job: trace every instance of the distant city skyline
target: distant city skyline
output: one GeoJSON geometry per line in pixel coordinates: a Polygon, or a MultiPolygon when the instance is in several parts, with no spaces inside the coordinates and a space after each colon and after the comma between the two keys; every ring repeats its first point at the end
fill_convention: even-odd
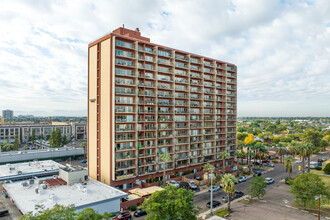
{"type": "Polygon", "coordinates": [[[87,44],[123,24],[128,28],[134,29],[138,27],[146,37],[152,36],[153,42],[226,61],[237,64],[238,70],[238,117],[267,116],[271,117],[300,116],[310,116],[325,117],[330,116],[330,1],[325,0],[313,1],[258,0],[252,1],[237,0],[227,1],[126,1],[32,1],[7,1],[5,7],[1,7],[0,32],[0,78],[0,110],[9,109],[14,110],[14,115],[57,116],[87,116],[87,44]]]}

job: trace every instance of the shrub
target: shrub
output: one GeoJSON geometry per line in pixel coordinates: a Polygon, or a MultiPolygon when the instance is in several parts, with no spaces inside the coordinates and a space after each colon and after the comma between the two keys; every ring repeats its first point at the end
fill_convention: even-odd
{"type": "Polygon", "coordinates": [[[328,163],[323,169],[324,173],[329,174],[330,174],[330,163],[328,163]]]}
{"type": "Polygon", "coordinates": [[[315,170],[322,170],[322,167],[321,166],[317,166],[316,168],[315,166],[315,170]]]}
{"type": "Polygon", "coordinates": [[[274,163],[278,163],[277,159],[272,159],[273,164],[274,163]]]}
{"type": "Polygon", "coordinates": [[[293,183],[293,179],[289,179],[287,176],[285,179],[285,183],[289,185],[291,185],[293,183]]]}
{"type": "Polygon", "coordinates": [[[243,173],[242,171],[243,175],[250,175],[250,172],[248,171],[243,171],[243,173]]]}
{"type": "Polygon", "coordinates": [[[229,214],[229,211],[225,209],[221,209],[217,210],[213,213],[216,215],[220,217],[224,217],[225,215],[229,214]]]}
{"type": "Polygon", "coordinates": [[[131,206],[130,207],[131,212],[132,211],[136,211],[137,207],[133,205],[131,206]]]}

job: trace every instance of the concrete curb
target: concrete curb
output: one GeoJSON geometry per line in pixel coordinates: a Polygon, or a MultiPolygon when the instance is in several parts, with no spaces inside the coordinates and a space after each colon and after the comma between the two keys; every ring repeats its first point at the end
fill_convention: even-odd
{"type": "MultiPolygon", "coordinates": [[[[309,213],[312,214],[317,217],[318,215],[318,214],[311,212],[310,212],[306,210],[299,209],[299,208],[288,205],[284,205],[288,208],[298,210],[305,213],[309,213]]],[[[321,215],[322,218],[330,219],[329,217],[325,216],[323,216],[321,215]]]]}

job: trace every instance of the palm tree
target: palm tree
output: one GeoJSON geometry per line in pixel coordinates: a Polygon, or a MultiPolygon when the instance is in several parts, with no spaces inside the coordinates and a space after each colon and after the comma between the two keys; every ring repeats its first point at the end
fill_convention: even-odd
{"type": "Polygon", "coordinates": [[[308,159],[308,172],[310,172],[310,158],[314,151],[314,147],[315,148],[313,144],[308,142],[306,143],[304,143],[304,144],[306,148],[306,153],[307,153],[306,155],[308,159]]]}
{"type": "Polygon", "coordinates": [[[170,159],[171,161],[171,156],[166,152],[165,152],[161,155],[160,156],[160,161],[163,162],[163,184],[165,187],[165,178],[166,164],[170,159]]]}
{"type": "Polygon", "coordinates": [[[297,150],[299,154],[299,155],[302,159],[302,165],[303,175],[305,171],[304,167],[305,169],[305,158],[307,154],[307,149],[305,145],[304,144],[300,144],[298,145],[297,146],[297,150]]]}
{"type": "Polygon", "coordinates": [[[292,172],[293,162],[293,157],[289,156],[284,158],[284,162],[286,170],[286,172],[288,173],[288,177],[290,180],[290,173],[292,172]]]}
{"type": "Polygon", "coordinates": [[[227,151],[224,151],[220,153],[220,155],[223,160],[223,174],[225,174],[225,160],[228,159],[230,155],[227,151]]]}
{"type": "Polygon", "coordinates": [[[236,150],[234,154],[234,155],[237,159],[237,165],[239,165],[239,158],[243,157],[242,156],[242,151],[240,150],[236,150]]]}
{"type": "Polygon", "coordinates": [[[283,157],[283,155],[285,155],[287,151],[284,145],[282,144],[284,143],[279,143],[277,146],[276,150],[278,155],[280,156],[280,163],[282,163],[283,157]]]}
{"type": "Polygon", "coordinates": [[[230,174],[225,174],[227,175],[224,175],[222,183],[222,187],[224,191],[227,195],[228,200],[227,201],[227,210],[230,211],[230,199],[232,195],[235,191],[235,185],[234,183],[236,180],[234,176],[230,174]]]}
{"type": "Polygon", "coordinates": [[[86,142],[82,142],[81,144],[81,148],[82,146],[84,150],[84,156],[86,159],[86,149],[87,143],[86,142]]]}
{"type": "Polygon", "coordinates": [[[297,153],[298,155],[298,151],[296,150],[298,150],[297,143],[295,142],[290,142],[292,143],[288,146],[290,154],[293,155],[293,159],[297,153]]]}
{"type": "Polygon", "coordinates": [[[205,166],[204,164],[203,171],[206,171],[208,174],[208,183],[210,178],[209,177],[209,176],[214,170],[214,166],[209,163],[208,162],[205,166]]]}
{"type": "Polygon", "coordinates": [[[248,159],[248,164],[250,174],[252,171],[251,160],[251,156],[252,158],[254,156],[254,152],[250,150],[246,153],[246,155],[248,159]],[[250,157],[250,161],[249,159],[250,157]]]}
{"type": "Polygon", "coordinates": [[[250,151],[251,150],[253,152],[254,162],[254,166],[256,163],[257,152],[258,150],[259,144],[258,143],[256,144],[251,145],[250,151]]]}
{"type": "Polygon", "coordinates": [[[261,165],[262,159],[266,156],[264,155],[269,155],[269,152],[265,145],[261,145],[259,149],[260,159],[260,163],[261,165]]]}

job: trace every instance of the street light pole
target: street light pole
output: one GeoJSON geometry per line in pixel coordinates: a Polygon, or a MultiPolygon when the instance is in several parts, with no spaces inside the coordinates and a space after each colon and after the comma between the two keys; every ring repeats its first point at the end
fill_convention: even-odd
{"type": "Polygon", "coordinates": [[[210,201],[211,199],[210,204],[210,215],[213,216],[213,168],[211,171],[211,190],[210,201]]]}

